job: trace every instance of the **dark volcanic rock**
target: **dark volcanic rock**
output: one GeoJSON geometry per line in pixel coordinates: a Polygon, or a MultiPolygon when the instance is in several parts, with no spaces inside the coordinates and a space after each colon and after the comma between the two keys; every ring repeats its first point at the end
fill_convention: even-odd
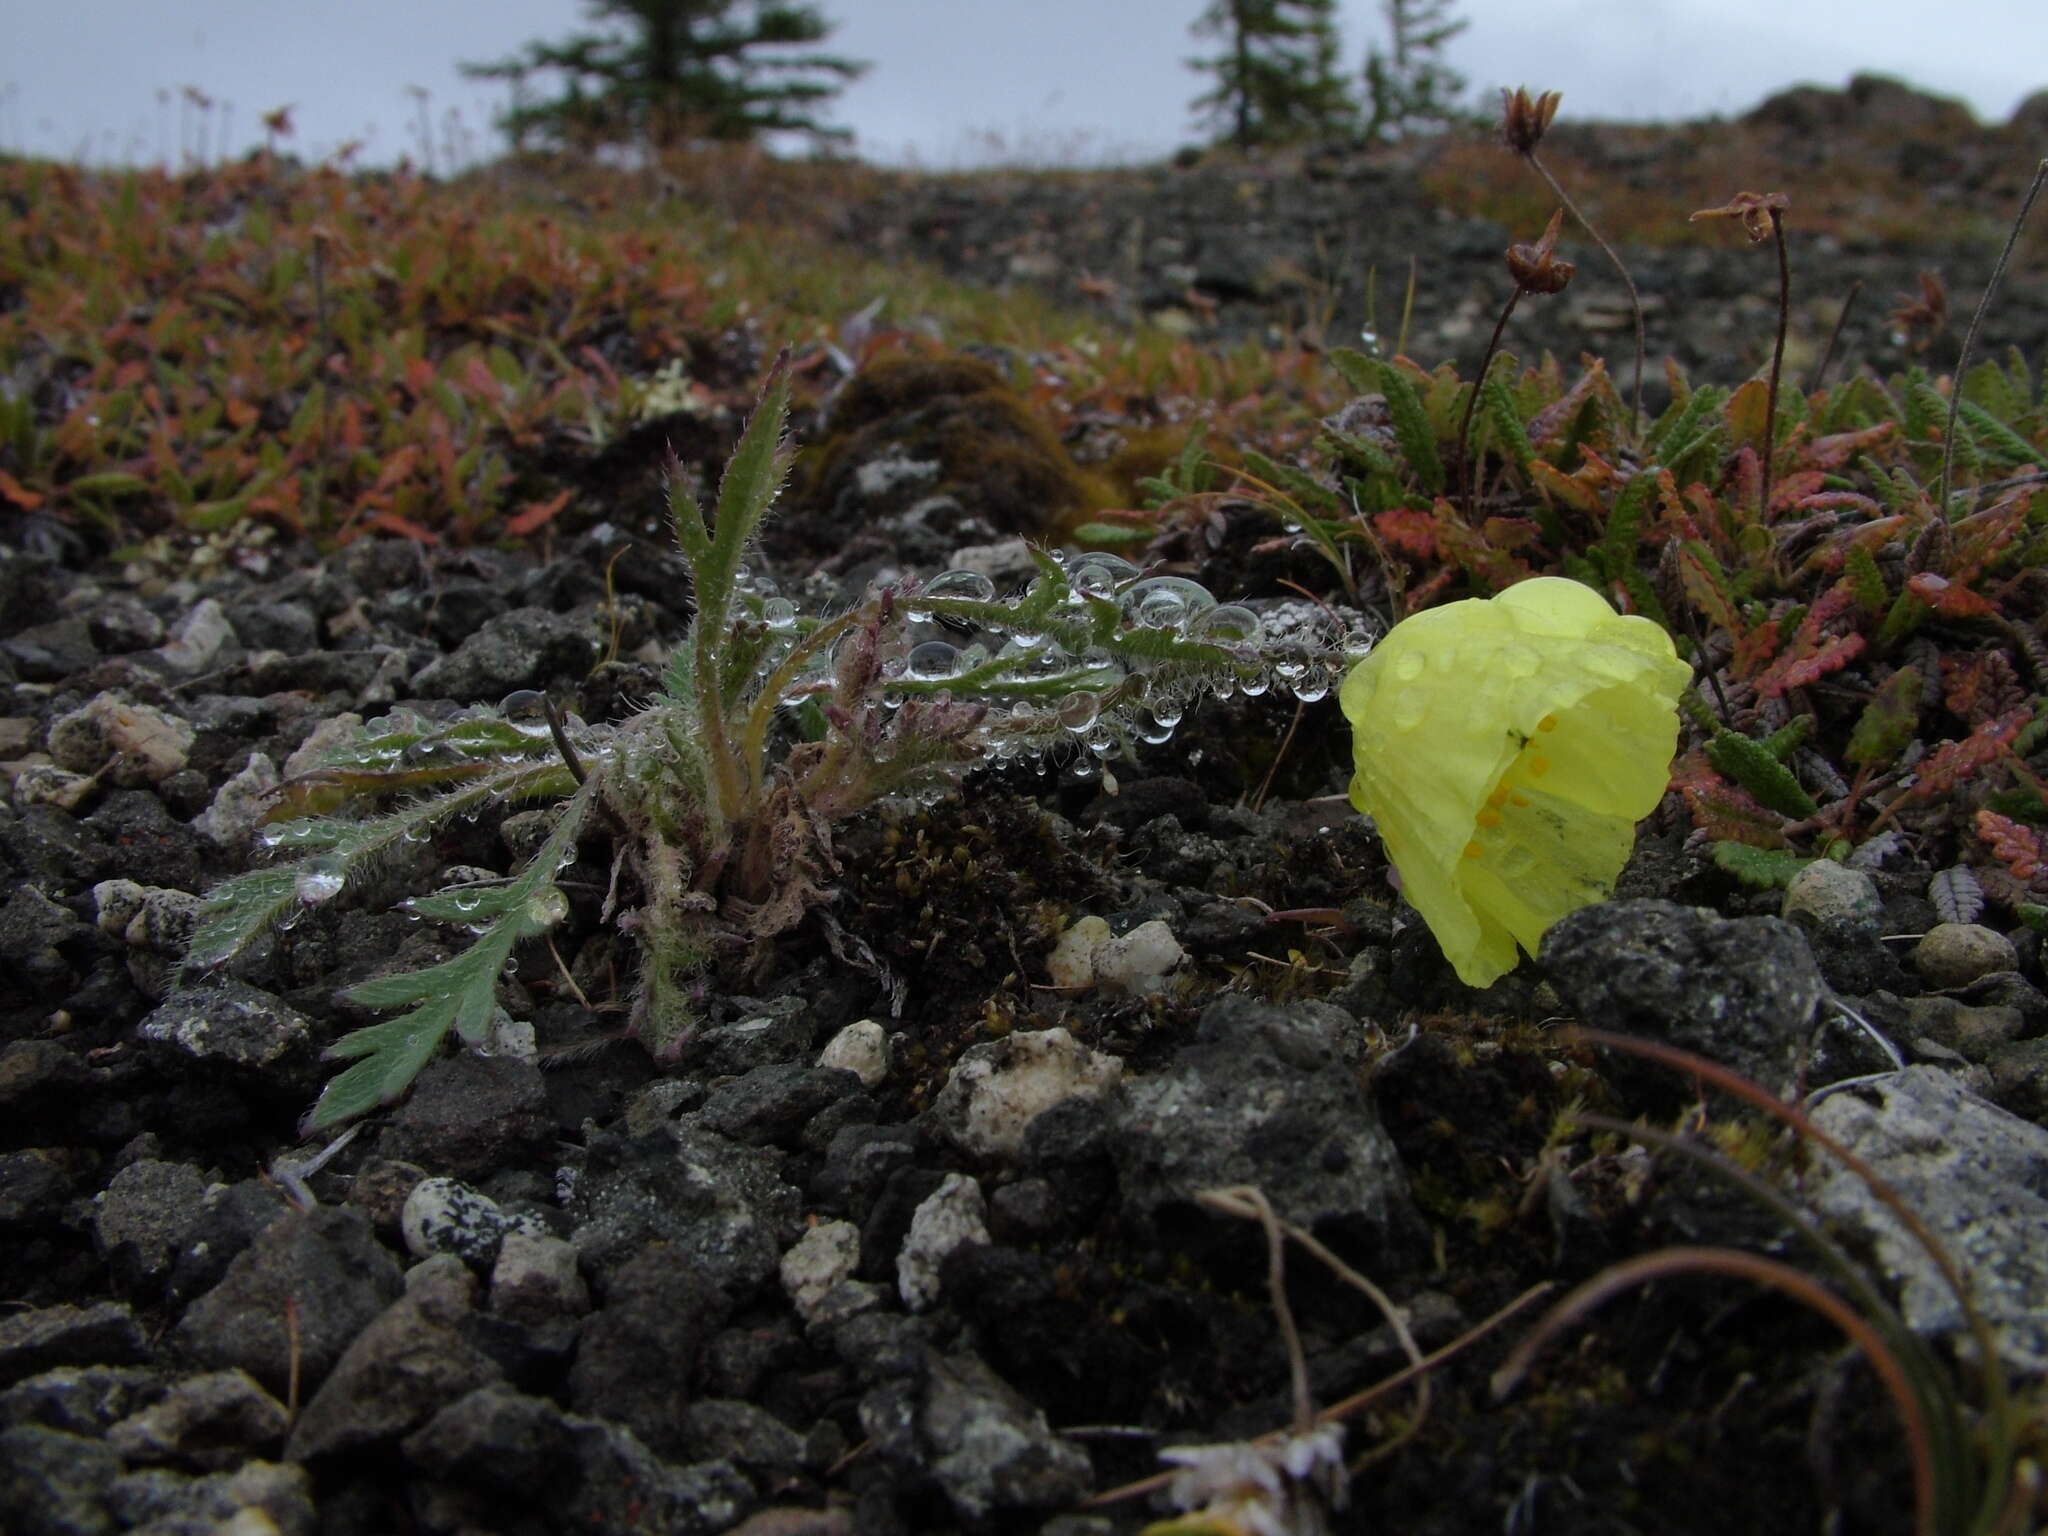
{"type": "Polygon", "coordinates": [[[569,1382],[570,1400],[578,1410],[621,1421],[658,1453],[681,1456],[688,1448],[689,1434],[685,1414],[698,1355],[729,1309],[716,1284],[699,1272],[686,1248],[655,1242],[610,1276],[602,1305],[585,1320],[569,1382]]]}
{"type": "Polygon", "coordinates": [[[500,1366],[471,1342],[464,1329],[476,1291],[475,1279],[452,1254],[426,1260],[406,1276],[406,1291],[353,1339],[293,1428],[286,1454],[297,1462],[400,1438],[462,1395],[502,1378],[500,1366]]]}
{"type": "Polygon", "coordinates": [[[57,1366],[129,1365],[151,1359],[152,1352],[134,1315],[125,1304],[101,1302],[86,1306],[59,1306],[15,1313],[0,1319],[0,1383],[10,1384],[57,1366]]]}
{"type": "Polygon", "coordinates": [[[464,1051],[429,1065],[385,1128],[381,1144],[384,1156],[457,1178],[475,1179],[517,1164],[552,1143],[556,1131],[540,1070],[531,1062],[464,1051]]]}
{"type": "Polygon", "coordinates": [[[0,1392],[0,1428],[31,1424],[100,1438],[111,1425],[135,1413],[163,1395],[166,1386],[162,1375],[156,1368],[135,1366],[62,1366],[40,1372],[0,1392]]]}
{"type": "Polygon", "coordinates": [[[118,852],[119,874],[147,885],[192,891],[202,883],[202,866],[198,837],[174,818],[158,794],[137,789],[110,791],[85,822],[118,852]]]}
{"type": "Polygon", "coordinates": [[[188,1465],[222,1469],[240,1464],[253,1452],[271,1451],[282,1442],[290,1423],[285,1407],[242,1371],[225,1371],[190,1377],[174,1384],[156,1401],[112,1426],[107,1439],[131,1462],[178,1461],[188,1465]]]}
{"type": "Polygon", "coordinates": [[[759,1067],[712,1091],[700,1112],[705,1124],[733,1140],[752,1146],[786,1144],[795,1140],[814,1116],[837,1101],[860,1091],[859,1079],[850,1071],[791,1062],[759,1067]]]}
{"type": "Polygon", "coordinates": [[[1805,940],[1793,925],[1775,917],[1727,919],[1708,911],[1656,899],[1594,905],[1566,916],[1545,933],[1540,960],[1567,1006],[1588,1026],[1646,1037],[1695,1052],[1747,1075],[1775,1092],[1789,1085],[1806,1050],[1826,987],[1805,940]]]}
{"type": "Polygon", "coordinates": [[[494,1385],[480,1388],[447,1405],[404,1443],[408,1459],[437,1476],[455,1480],[485,1495],[488,1507],[501,1512],[494,1528],[517,1529],[506,1522],[544,1511],[548,1530],[662,1531],[682,1536],[708,1536],[731,1527],[753,1503],[752,1487],[729,1463],[717,1459],[681,1467],[660,1460],[626,1428],[562,1411],[555,1403],[494,1385]]]}
{"type": "Polygon", "coordinates": [[[311,1063],[313,1028],[311,1021],[272,994],[234,979],[218,979],[174,993],[137,1026],[141,1039],[166,1048],[166,1059],[181,1060],[189,1068],[203,1064],[231,1072],[270,1074],[311,1063]]]}
{"type": "Polygon", "coordinates": [[[219,1284],[234,1260],[244,1252],[288,1209],[284,1196],[273,1184],[255,1178],[209,1193],[206,1204],[172,1267],[167,1286],[171,1297],[185,1301],[219,1284]]]}
{"type": "Polygon", "coordinates": [[[524,608],[497,614],[470,632],[454,652],[433,662],[413,678],[412,687],[420,696],[450,698],[465,702],[495,702],[513,689],[540,689],[581,677],[600,652],[593,628],[540,609],[524,608]]]}
{"type": "Polygon", "coordinates": [[[602,1271],[656,1241],[672,1242],[733,1301],[743,1299],[774,1276],[781,1254],[802,1230],[800,1193],[782,1180],[774,1155],[733,1143],[705,1127],[679,1123],[635,1139],[607,1138],[594,1144],[569,1208],[576,1225],[573,1238],[586,1263],[602,1271]]]}
{"type": "Polygon", "coordinates": [[[978,1522],[998,1511],[1051,1508],[1076,1501],[1088,1491],[1092,1470],[1086,1453],[1052,1433],[1043,1415],[973,1354],[928,1354],[922,1383],[899,1379],[874,1389],[861,1401],[861,1423],[883,1457],[908,1472],[935,1480],[961,1518],[978,1522]]]}
{"type": "Polygon", "coordinates": [[[61,890],[74,882],[85,886],[107,874],[121,873],[115,853],[97,831],[64,812],[47,805],[33,805],[12,816],[0,817],[0,853],[27,875],[61,890]]]}
{"type": "Polygon", "coordinates": [[[184,1164],[142,1159],[121,1169],[97,1198],[93,1225],[98,1246],[129,1287],[155,1289],[168,1276],[177,1256],[203,1216],[207,1184],[198,1170],[184,1164]]]}
{"type": "Polygon", "coordinates": [[[749,1403],[722,1399],[703,1399],[690,1404],[684,1416],[685,1440],[693,1460],[723,1460],[740,1467],[769,1487],[795,1476],[804,1458],[804,1438],[765,1410],[749,1403]]]}
{"type": "Polygon", "coordinates": [[[22,886],[13,891],[0,907],[0,965],[4,965],[8,980],[0,983],[0,1003],[55,1002],[76,985],[84,967],[80,962],[98,947],[94,930],[66,908],[30,886],[22,886]]]}
{"type": "Polygon", "coordinates": [[[63,1147],[32,1147],[0,1154],[0,1226],[54,1225],[61,1220],[63,1205],[93,1161],[87,1154],[63,1147]]]}
{"type": "Polygon", "coordinates": [[[39,1426],[23,1426],[0,1432],[0,1508],[9,1514],[9,1529],[27,1536],[97,1536],[120,1529],[108,1507],[111,1486],[121,1470],[120,1455],[100,1441],[39,1426]]]}
{"type": "Polygon", "coordinates": [[[1405,1178],[1371,1103],[1344,1065],[1338,1038],[1354,1024],[1334,1009],[1289,1010],[1229,997],[1210,1005],[1201,1018],[1197,1042],[1184,1048],[1160,1071],[1127,1084],[1110,1143],[1128,1207],[1136,1215],[1191,1204],[1198,1190],[1247,1182],[1261,1187],[1283,1218],[1312,1228],[1320,1223],[1360,1224],[1384,1234],[1407,1207],[1405,1178]]]}
{"type": "Polygon", "coordinates": [[[454,1476],[495,1487],[511,1497],[532,1498],[558,1481],[570,1456],[572,1436],[563,1411],[551,1401],[525,1395],[504,1383],[481,1386],[445,1405],[405,1442],[405,1452],[413,1462],[441,1476],[454,1476]]]}
{"type": "Polygon", "coordinates": [[[302,1391],[320,1383],[355,1337],[399,1294],[403,1282],[397,1263],[374,1238],[362,1213],[346,1208],[319,1207],[309,1212],[288,1212],[272,1221],[255,1243],[233,1261],[222,1281],[189,1307],[173,1336],[182,1349],[211,1367],[245,1369],[275,1395],[288,1392],[296,1363],[302,1391]]]}

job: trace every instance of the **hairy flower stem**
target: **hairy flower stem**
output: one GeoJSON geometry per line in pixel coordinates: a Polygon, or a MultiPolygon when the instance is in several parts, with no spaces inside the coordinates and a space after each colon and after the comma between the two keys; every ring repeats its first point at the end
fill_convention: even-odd
{"type": "Polygon", "coordinates": [[[1952,476],[1955,436],[1964,380],[1981,323],[2004,276],[2024,223],[2048,176],[2048,157],[2037,164],[2034,177],[2017,213],[1985,289],[1975,310],[1961,349],[1950,393],[1949,409],[1944,435],[1944,451],[1936,505],[1944,522],[1949,518],[1948,505],[1952,476]]]}
{"type": "Polygon", "coordinates": [[[752,789],[757,796],[764,782],[766,737],[783,693],[812,659],[836,641],[858,618],[862,610],[856,608],[818,626],[795,644],[764,684],[748,715],[741,749],[752,789]]]}
{"type": "Polygon", "coordinates": [[[1638,291],[1629,271],[1618,254],[1577,206],[1531,147],[1524,157],[1532,168],[1537,172],[1561,203],[1607,256],[1622,281],[1630,299],[1635,339],[1635,371],[1632,393],[1631,433],[1641,433],[1643,375],[1646,368],[1646,344],[1642,305],[1638,291]]]}
{"type": "Polygon", "coordinates": [[[1770,516],[1778,397],[1785,342],[1789,321],[1789,262],[1782,226],[1782,212],[1773,206],[1768,211],[1779,271],[1779,296],[1777,325],[1771,367],[1768,378],[1762,466],[1760,514],[1767,522],[1770,516]]]}
{"type": "Polygon", "coordinates": [[[721,838],[745,809],[745,767],[728,742],[727,723],[719,688],[719,653],[711,625],[707,625],[700,610],[694,651],[697,686],[695,690],[696,725],[708,768],[710,799],[716,833],[721,838]]]}
{"type": "Polygon", "coordinates": [[[1471,452],[1470,439],[1471,426],[1477,403],[1506,326],[1525,290],[1519,284],[1512,289],[1508,300],[1498,318],[1482,357],[1463,411],[1457,438],[1457,450],[1465,478],[1469,516],[1476,518],[1478,497],[1476,456],[1471,452]]]}

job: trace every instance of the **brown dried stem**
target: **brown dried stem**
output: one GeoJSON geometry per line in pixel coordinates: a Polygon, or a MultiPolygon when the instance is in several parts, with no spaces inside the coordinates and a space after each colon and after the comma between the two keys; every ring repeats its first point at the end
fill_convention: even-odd
{"type": "MultiPolygon", "coordinates": [[[[1520,1312],[1555,1289],[1553,1282],[1539,1282],[1522,1292],[1479,1323],[1445,1345],[1378,1382],[1316,1413],[1317,1424],[1333,1423],[1352,1416],[1421,1378],[1484,1339],[1520,1312]]],[[[1163,1471],[1094,1495],[1077,1507],[1091,1509],[1147,1495],[1167,1486],[1174,1474],[1163,1471]]],[[[1275,1430],[1253,1438],[1249,1443],[1257,1448],[1271,1445],[1293,1431],[1275,1430]]]]}
{"type": "Polygon", "coordinates": [[[1783,233],[1782,216],[1788,204],[1784,194],[1741,191],[1722,206],[1694,211],[1689,220],[1725,217],[1738,219],[1752,245],[1771,239],[1776,248],[1779,276],[1778,317],[1768,383],[1762,459],[1760,515],[1769,519],[1772,490],[1777,406],[1786,334],[1789,327],[1789,260],[1783,233]]]}
{"type": "Polygon", "coordinates": [[[1470,515],[1477,517],[1478,481],[1477,465],[1470,444],[1470,430],[1476,406],[1505,328],[1525,290],[1518,285],[1512,289],[1507,301],[1499,315],[1481,359],[1461,417],[1457,438],[1457,452],[1466,485],[1466,496],[1470,515]]]}
{"type": "Polygon", "coordinates": [[[1805,386],[1808,392],[1818,390],[1823,383],[1849,316],[1863,285],[1863,280],[1859,277],[1850,284],[1815,370],[1805,386]]]}
{"type": "Polygon", "coordinates": [[[1965,376],[1983,318],[2005,274],[2023,225],[2048,176],[2048,157],[2037,164],[2034,177],[2023,199],[1985,289],[1974,312],[1961,349],[1950,393],[1949,411],[1944,436],[1944,452],[1936,505],[1943,520],[1949,519],[1948,501],[1952,479],[1955,434],[1965,376]]]}
{"type": "Polygon", "coordinates": [[[1641,429],[1643,376],[1646,370],[1646,338],[1641,299],[1631,274],[1620,256],[1574,202],[1532,148],[1523,157],[1543,180],[1564,207],[1601,249],[1615,269],[1626,290],[1630,301],[1635,343],[1635,368],[1632,391],[1631,432],[1639,434],[1641,429]]]}
{"type": "Polygon", "coordinates": [[[1565,289],[1575,275],[1575,265],[1554,255],[1563,215],[1561,210],[1554,212],[1543,233],[1534,244],[1515,244],[1504,255],[1514,287],[1489,339],[1461,416],[1456,445],[1457,458],[1465,478],[1470,515],[1477,516],[1477,469],[1470,448],[1470,430],[1474,412],[1505,328],[1523,293],[1553,295],[1565,289]]]}
{"type": "Polygon", "coordinates": [[[1770,517],[1771,495],[1773,488],[1777,407],[1786,336],[1789,325],[1789,260],[1782,227],[1782,210],[1774,205],[1768,211],[1779,271],[1779,296],[1777,325],[1768,383],[1760,514],[1767,522],[1770,517]]]}

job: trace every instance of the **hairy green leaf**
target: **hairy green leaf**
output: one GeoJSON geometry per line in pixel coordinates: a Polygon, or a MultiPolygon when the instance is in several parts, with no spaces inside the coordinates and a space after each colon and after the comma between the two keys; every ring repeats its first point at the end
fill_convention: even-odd
{"type": "Polygon", "coordinates": [[[1845,558],[1844,570],[1854,590],[1859,605],[1867,615],[1873,618],[1881,617],[1890,606],[1892,596],[1884,577],[1871,553],[1861,545],[1852,545],[1845,558]]]}
{"type": "Polygon", "coordinates": [[[771,506],[791,460],[783,444],[790,387],[787,370],[777,368],[729,461],[720,485],[714,526],[706,528],[701,511],[690,503],[679,483],[672,502],[675,535],[691,565],[697,606],[696,631],[721,636],[727,621],[740,561],[771,506]]]}
{"type": "Polygon", "coordinates": [[[1784,889],[1799,871],[1815,861],[1783,849],[1766,849],[1743,843],[1723,840],[1712,844],[1712,856],[1716,865],[1745,884],[1761,889],[1784,889]]]}
{"type": "Polygon", "coordinates": [[[1433,495],[1442,491],[1445,483],[1445,473],[1425,406],[1415,386],[1398,367],[1382,359],[1369,359],[1374,377],[1389,409],[1397,441],[1410,473],[1421,488],[1433,495]]]}
{"type": "Polygon", "coordinates": [[[1804,819],[1817,813],[1817,804],[1785,766],[1762,743],[1736,732],[1721,730],[1706,744],[1706,756],[1714,768],[1746,789],[1764,806],[1792,819],[1804,819]]]}
{"type": "Polygon", "coordinates": [[[1860,766],[1877,767],[1892,761],[1914,736],[1925,682],[1916,667],[1908,666],[1896,670],[1877,690],[1859,718],[1844,752],[1849,761],[1860,766]]]}
{"type": "Polygon", "coordinates": [[[485,1038],[496,1009],[496,982],[520,941],[546,932],[567,913],[567,902],[552,881],[557,869],[574,856],[576,836],[595,797],[588,783],[563,808],[545,842],[519,875],[499,885],[417,899],[413,906],[424,915],[486,925],[474,943],[458,955],[423,969],[374,978],[348,989],[347,998],[361,1006],[385,1009],[412,1006],[398,1017],[344,1036],[325,1052],[330,1059],[365,1058],[329,1084],[308,1119],[307,1129],[322,1129],[401,1095],[452,1029],[473,1044],[485,1038]],[[465,895],[475,904],[464,908],[465,895]]]}
{"type": "Polygon", "coordinates": [[[298,868],[288,865],[253,871],[218,884],[209,891],[186,953],[186,963],[191,967],[208,968],[226,963],[270,929],[285,912],[298,904],[298,868]]]}
{"type": "Polygon", "coordinates": [[[1493,445],[1508,457],[1525,476],[1536,456],[1527,431],[1505,377],[1506,369],[1495,367],[1480,386],[1480,412],[1488,428],[1493,445]]]}
{"type": "MultiPolygon", "coordinates": [[[[1959,408],[1959,429],[1964,423],[2006,464],[2031,464],[2048,468],[2048,456],[1975,401],[1964,399],[1959,408]]],[[[1959,454],[1963,444],[1959,439],[1959,454]]]]}

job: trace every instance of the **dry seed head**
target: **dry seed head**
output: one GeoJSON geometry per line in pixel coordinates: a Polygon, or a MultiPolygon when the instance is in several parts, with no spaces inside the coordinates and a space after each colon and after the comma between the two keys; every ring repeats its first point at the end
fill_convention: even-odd
{"type": "Polygon", "coordinates": [[[1532,100],[1525,87],[1518,87],[1511,92],[1503,89],[1503,110],[1502,133],[1504,144],[1515,153],[1526,157],[1533,154],[1554,117],[1561,101],[1561,92],[1546,90],[1532,100]]]}
{"type": "Polygon", "coordinates": [[[1772,237],[1772,214],[1782,214],[1790,205],[1784,193],[1760,194],[1742,190],[1723,206],[1693,211],[1688,221],[1697,221],[1703,218],[1730,217],[1739,219],[1751,243],[1760,243],[1772,237]]]}
{"type": "Polygon", "coordinates": [[[1554,212],[1542,236],[1534,245],[1518,244],[1510,247],[1505,256],[1508,269],[1518,288],[1527,293],[1550,295],[1563,291],[1575,275],[1575,263],[1554,256],[1554,248],[1561,230],[1563,209],[1554,212]]]}
{"type": "Polygon", "coordinates": [[[1925,351],[1948,327],[1950,308],[1946,287],[1938,273],[1924,270],[1919,273],[1920,297],[1902,296],[1888,317],[1890,324],[1916,352],[1925,351]]]}

